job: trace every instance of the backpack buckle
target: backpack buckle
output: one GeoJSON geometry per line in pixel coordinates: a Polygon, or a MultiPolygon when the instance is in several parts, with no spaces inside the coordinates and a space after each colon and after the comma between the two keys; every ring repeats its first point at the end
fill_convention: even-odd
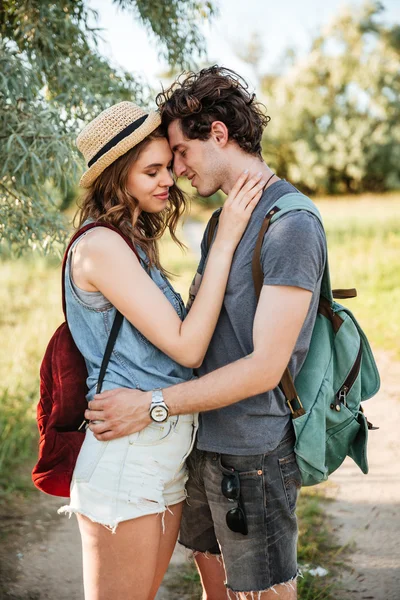
{"type": "Polygon", "coordinates": [[[290,409],[292,414],[292,418],[295,419],[305,414],[306,414],[306,412],[303,406],[299,397],[300,396],[297,396],[291,400],[287,400],[287,403],[290,409]],[[296,409],[293,408],[292,403],[296,401],[299,405],[300,406],[296,409]]]}
{"type": "Polygon", "coordinates": [[[85,419],[84,419],[78,428],[78,431],[86,430],[89,423],[90,422],[85,419]]]}

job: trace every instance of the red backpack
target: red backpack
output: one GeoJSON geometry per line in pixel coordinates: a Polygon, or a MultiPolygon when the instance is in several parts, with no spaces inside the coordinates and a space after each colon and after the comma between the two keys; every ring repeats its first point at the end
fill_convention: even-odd
{"type": "MultiPolygon", "coordinates": [[[[90,223],[76,232],[70,241],[64,255],[62,266],[62,303],[65,320],[54,333],[47,347],[40,369],[40,398],[37,408],[37,422],[39,430],[39,452],[38,461],[32,472],[33,484],[42,491],[55,496],[69,497],[71,480],[77,458],[85,436],[85,426],[84,412],[87,407],[86,395],[88,391],[86,381],[88,375],[85,362],[73,339],[67,323],[65,295],[65,272],[68,253],[75,240],[86,231],[99,226],[112,229],[122,237],[139,258],[132,242],[113,226],[105,223],[90,223]]],[[[122,315],[117,311],[102,363],[96,393],[100,392],[108,361],[123,319],[122,315]]]]}

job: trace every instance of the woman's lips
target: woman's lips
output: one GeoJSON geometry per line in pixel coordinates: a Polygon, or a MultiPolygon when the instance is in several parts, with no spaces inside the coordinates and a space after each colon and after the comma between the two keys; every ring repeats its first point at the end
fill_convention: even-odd
{"type": "Polygon", "coordinates": [[[161,200],[167,200],[169,196],[169,194],[170,193],[166,192],[165,193],[157,195],[154,196],[158,198],[161,200]]]}

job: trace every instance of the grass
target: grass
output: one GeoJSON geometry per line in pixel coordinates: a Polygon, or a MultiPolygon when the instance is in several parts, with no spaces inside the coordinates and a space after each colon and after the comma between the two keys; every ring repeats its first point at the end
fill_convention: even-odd
{"type": "Polygon", "coordinates": [[[303,488],[298,502],[297,513],[299,524],[299,534],[298,557],[299,564],[302,569],[303,576],[298,578],[299,599],[304,600],[336,600],[335,586],[332,582],[332,577],[342,565],[341,560],[344,550],[337,545],[332,530],[331,524],[326,515],[326,505],[329,501],[324,496],[322,490],[318,488],[303,488]],[[308,570],[320,566],[328,570],[327,577],[312,576],[308,570]]]}

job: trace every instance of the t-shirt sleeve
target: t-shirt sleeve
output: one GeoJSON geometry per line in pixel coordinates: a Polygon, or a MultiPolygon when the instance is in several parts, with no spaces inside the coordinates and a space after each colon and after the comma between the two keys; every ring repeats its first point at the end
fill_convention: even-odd
{"type": "Polygon", "coordinates": [[[299,287],[314,292],[317,284],[323,273],[326,257],[326,244],[324,232],[317,218],[305,211],[291,211],[272,224],[265,235],[261,252],[261,264],[264,276],[264,285],[281,285],[299,287]]]}

